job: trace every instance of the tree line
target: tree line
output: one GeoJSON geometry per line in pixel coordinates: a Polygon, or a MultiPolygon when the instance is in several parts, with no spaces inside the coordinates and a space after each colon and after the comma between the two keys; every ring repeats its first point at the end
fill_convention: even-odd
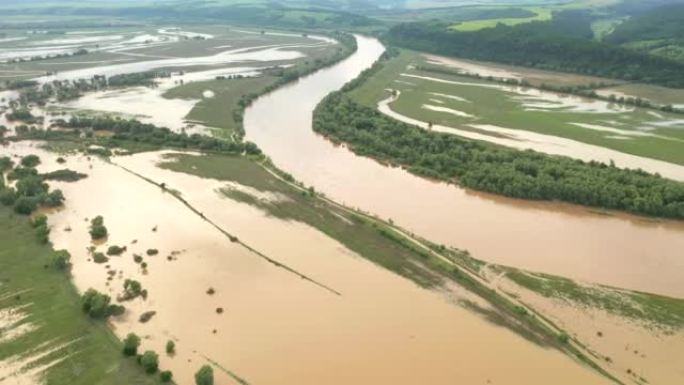
{"type": "Polygon", "coordinates": [[[476,31],[459,31],[450,29],[448,24],[439,22],[418,22],[400,24],[390,29],[384,36],[389,43],[402,47],[438,54],[463,57],[478,60],[490,61],[535,68],[642,82],[677,88],[684,88],[684,63],[584,38],[561,33],[552,22],[533,22],[510,26],[500,24],[493,28],[488,28],[476,31]]]}
{"type": "Polygon", "coordinates": [[[334,93],[326,98],[317,108],[314,115],[314,130],[335,140],[347,143],[355,153],[406,167],[410,172],[423,176],[449,181],[473,189],[523,199],[558,201],[608,209],[621,210],[643,215],[684,219],[684,184],[638,170],[628,170],[597,162],[586,162],[564,157],[548,155],[529,150],[521,151],[487,143],[463,139],[454,135],[434,132],[391,119],[372,108],[357,103],[343,93],[334,93]]]}

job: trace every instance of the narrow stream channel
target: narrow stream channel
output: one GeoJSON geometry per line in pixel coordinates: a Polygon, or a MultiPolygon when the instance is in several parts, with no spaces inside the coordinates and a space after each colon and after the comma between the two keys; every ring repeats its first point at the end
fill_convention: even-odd
{"type": "Polygon", "coordinates": [[[489,261],[614,286],[680,297],[684,297],[684,223],[671,221],[656,221],[619,214],[600,214],[572,205],[520,201],[469,191],[456,186],[433,182],[414,176],[403,170],[384,166],[371,159],[357,156],[343,146],[336,146],[312,131],[312,110],[327,94],[338,89],[376,61],[385,48],[375,39],[359,36],[357,52],[344,61],[258,99],[245,113],[245,126],[247,139],[255,142],[272,158],[276,165],[335,200],[393,220],[410,230],[433,241],[469,250],[477,257],[489,261]]]}

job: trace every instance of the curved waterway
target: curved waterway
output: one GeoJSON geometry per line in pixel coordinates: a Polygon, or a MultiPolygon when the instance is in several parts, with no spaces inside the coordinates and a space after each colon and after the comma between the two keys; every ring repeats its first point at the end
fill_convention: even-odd
{"type": "Polygon", "coordinates": [[[467,249],[477,257],[489,261],[619,287],[675,296],[684,297],[684,223],[672,221],[656,221],[619,214],[600,214],[581,207],[561,204],[519,201],[470,191],[456,186],[434,182],[414,176],[403,170],[384,166],[368,158],[357,156],[343,146],[337,146],[312,131],[312,111],[323,98],[357,76],[377,60],[385,48],[376,40],[358,36],[358,51],[344,61],[258,99],[245,113],[246,139],[256,142],[278,166],[337,201],[391,219],[410,230],[433,241],[467,249]]]}

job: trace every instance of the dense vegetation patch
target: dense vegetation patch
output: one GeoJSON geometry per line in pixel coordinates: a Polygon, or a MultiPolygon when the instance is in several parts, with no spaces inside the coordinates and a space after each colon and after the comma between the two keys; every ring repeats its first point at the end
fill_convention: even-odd
{"type": "Polygon", "coordinates": [[[37,171],[34,167],[39,164],[40,160],[36,155],[29,155],[21,159],[21,163],[12,169],[14,165],[13,161],[8,157],[0,157],[0,204],[7,206],[12,206],[16,213],[24,215],[28,215],[34,212],[38,207],[57,207],[63,204],[64,198],[63,194],[61,190],[53,190],[51,191],[43,176],[39,175],[37,171]],[[14,186],[8,185],[5,181],[4,172],[7,172],[7,181],[15,181],[14,186]]]}
{"type": "Polygon", "coordinates": [[[108,117],[81,117],[77,116],[72,118],[67,122],[63,122],[63,127],[81,130],[95,130],[108,131],[114,134],[107,139],[113,146],[122,141],[137,142],[154,146],[158,146],[221,152],[236,154],[244,153],[257,155],[261,153],[260,149],[252,142],[232,142],[198,134],[187,135],[186,133],[176,133],[165,127],[160,127],[150,124],[146,124],[136,120],[130,120],[108,117]]]}

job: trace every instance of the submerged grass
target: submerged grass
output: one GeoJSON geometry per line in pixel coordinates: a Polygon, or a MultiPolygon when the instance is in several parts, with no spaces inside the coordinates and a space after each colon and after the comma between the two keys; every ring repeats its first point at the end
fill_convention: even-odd
{"type": "MultiPolygon", "coordinates": [[[[40,245],[35,239],[35,234],[26,217],[14,215],[9,209],[0,207],[0,293],[0,311],[20,307],[27,317],[19,322],[33,324],[35,329],[5,341],[0,337],[0,371],[14,359],[28,358],[53,349],[51,353],[18,370],[28,370],[45,365],[51,365],[41,374],[46,384],[93,385],[117,385],[121,384],[144,385],[159,383],[157,376],[146,376],[134,361],[125,359],[121,353],[121,344],[104,322],[90,319],[81,311],[80,299],[66,272],[54,269],[50,264],[50,258],[54,252],[49,245],[40,245]]],[[[0,383],[7,379],[11,384],[12,378],[0,378],[0,383]]]]}
{"type": "MultiPolygon", "coordinates": [[[[400,95],[391,105],[392,110],[418,120],[470,131],[475,129],[469,125],[488,125],[565,138],[630,154],[677,164],[684,165],[684,136],[682,116],[646,108],[630,108],[620,110],[614,105],[603,108],[607,103],[602,101],[514,86],[503,86],[498,82],[458,75],[448,68],[425,64],[424,58],[415,52],[402,50],[399,55],[385,62],[379,71],[348,93],[353,100],[370,107],[374,107],[389,95],[386,90],[391,89],[399,91],[400,95]],[[401,75],[406,74],[439,79],[453,83],[447,83],[401,75]],[[442,111],[428,109],[425,105],[438,106],[442,111]],[[456,100],[452,97],[458,97],[465,100],[456,100]],[[439,71],[429,70],[439,67],[439,71]]],[[[496,131],[486,130],[492,136],[496,136],[496,131]]]]}
{"type": "Polygon", "coordinates": [[[599,286],[584,286],[566,278],[538,273],[530,273],[506,268],[506,276],[515,283],[548,298],[557,298],[570,301],[582,305],[602,309],[612,314],[648,324],[652,326],[669,329],[684,329],[684,299],[680,299],[653,294],[629,291],[599,286]]]}

